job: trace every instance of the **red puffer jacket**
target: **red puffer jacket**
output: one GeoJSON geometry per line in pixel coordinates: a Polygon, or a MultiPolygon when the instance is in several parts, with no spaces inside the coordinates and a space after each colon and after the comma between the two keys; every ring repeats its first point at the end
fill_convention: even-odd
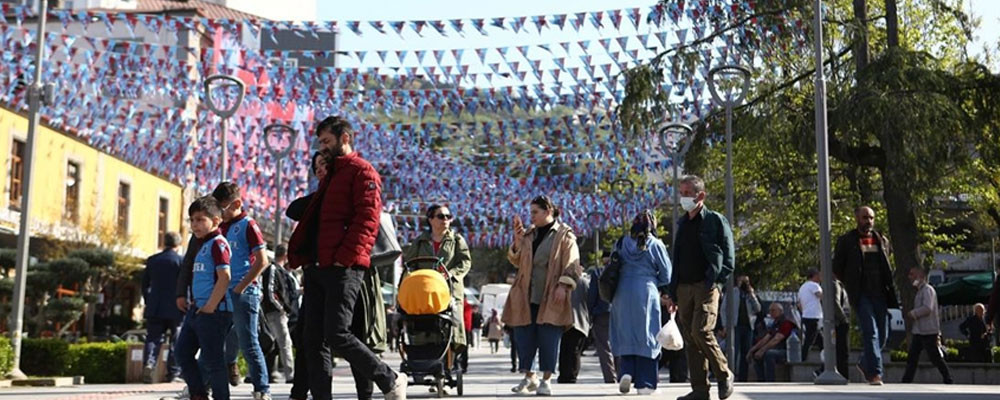
{"type": "Polygon", "coordinates": [[[321,268],[335,265],[370,267],[370,254],[378,233],[381,208],[381,179],[371,164],[355,152],[349,155],[337,157],[334,161],[332,167],[307,208],[289,241],[288,253],[290,265],[296,268],[316,262],[321,268]]]}

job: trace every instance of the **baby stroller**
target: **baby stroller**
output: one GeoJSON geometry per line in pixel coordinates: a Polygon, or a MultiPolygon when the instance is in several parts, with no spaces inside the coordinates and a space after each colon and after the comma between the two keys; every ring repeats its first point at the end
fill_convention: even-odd
{"type": "Polygon", "coordinates": [[[453,315],[452,300],[452,287],[447,271],[437,257],[416,257],[403,262],[408,275],[401,280],[398,290],[399,314],[399,349],[402,360],[400,370],[412,378],[412,385],[432,386],[436,391],[437,397],[445,397],[445,386],[455,388],[459,397],[464,394],[462,371],[456,359],[456,352],[452,349],[453,329],[461,317],[453,315]]]}

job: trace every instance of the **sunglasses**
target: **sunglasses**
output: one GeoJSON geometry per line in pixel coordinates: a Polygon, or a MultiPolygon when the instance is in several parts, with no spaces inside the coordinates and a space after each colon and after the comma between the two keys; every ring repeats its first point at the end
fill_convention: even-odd
{"type": "Polygon", "coordinates": [[[438,214],[433,217],[441,220],[452,220],[453,218],[454,217],[450,214],[438,214]]]}

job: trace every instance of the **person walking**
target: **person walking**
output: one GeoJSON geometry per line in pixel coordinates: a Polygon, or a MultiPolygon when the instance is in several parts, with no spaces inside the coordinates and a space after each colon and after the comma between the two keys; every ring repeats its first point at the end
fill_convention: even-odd
{"type": "MultiPolygon", "coordinates": [[[[293,344],[288,326],[289,314],[292,309],[292,294],[288,292],[285,284],[287,271],[285,267],[287,260],[287,248],[283,245],[277,245],[274,251],[274,260],[261,275],[262,294],[261,309],[263,313],[263,324],[273,336],[281,370],[282,380],[286,381],[292,378],[294,374],[293,344]]],[[[279,381],[276,377],[279,368],[269,369],[273,382],[279,381]]]]}
{"type": "MultiPolygon", "coordinates": [[[[658,366],[662,371],[665,367],[668,371],[670,383],[683,383],[688,382],[688,368],[685,350],[683,348],[678,350],[669,350],[661,347],[661,354],[658,366]]],[[[661,325],[665,325],[673,319],[677,309],[676,305],[669,301],[669,297],[664,293],[661,297],[661,325]]]]}
{"type": "Polygon", "coordinates": [[[604,383],[617,383],[617,374],[615,360],[612,354],[610,344],[610,316],[611,304],[599,297],[599,284],[600,276],[605,267],[610,261],[611,249],[603,249],[602,254],[602,263],[588,272],[591,276],[588,292],[588,309],[591,315],[592,329],[594,344],[600,363],[604,383]]]}
{"type": "Polygon", "coordinates": [[[822,301],[821,275],[817,269],[809,269],[807,272],[807,280],[800,287],[798,291],[798,306],[801,312],[802,326],[804,330],[804,335],[801,352],[803,361],[807,361],[810,350],[815,343],[819,349],[822,350],[822,339],[820,336],[820,324],[823,318],[822,301]]]}
{"type": "Polygon", "coordinates": [[[917,290],[912,309],[907,315],[911,322],[911,336],[906,369],[901,383],[912,383],[916,372],[921,351],[926,351],[933,365],[938,368],[945,384],[952,384],[953,382],[949,369],[941,354],[940,331],[940,324],[936,291],[932,286],[927,283],[925,271],[918,267],[912,267],[908,273],[908,277],[917,290]]]}
{"type": "Polygon", "coordinates": [[[576,287],[571,294],[571,304],[573,316],[573,325],[563,333],[560,344],[559,357],[559,375],[557,379],[557,383],[575,384],[580,371],[582,354],[585,349],[586,341],[591,329],[591,324],[587,301],[587,292],[590,285],[590,274],[581,274],[577,281],[576,287]]]}
{"type": "MultiPolygon", "coordinates": [[[[746,358],[747,353],[754,343],[754,323],[761,310],[761,305],[748,276],[742,273],[736,277],[736,285],[731,293],[739,298],[738,303],[738,310],[737,323],[734,330],[735,334],[729,334],[730,340],[734,340],[734,357],[736,358],[733,362],[736,366],[736,382],[748,382],[749,365],[753,361],[746,358]]],[[[727,315],[728,301],[723,301],[721,315],[727,315]]]]}
{"type": "Polygon", "coordinates": [[[665,292],[670,282],[672,268],[666,246],[655,236],[656,224],[652,213],[647,210],[637,215],[633,220],[629,235],[620,239],[617,250],[622,261],[617,288],[611,306],[611,320],[610,341],[613,354],[620,359],[620,369],[619,391],[624,394],[629,392],[633,383],[639,394],[650,395],[656,392],[658,377],[658,362],[661,347],[656,337],[661,328],[660,291],[665,292]]]}
{"type": "Polygon", "coordinates": [[[157,365],[164,337],[169,338],[170,344],[167,357],[167,382],[172,381],[180,376],[180,369],[175,360],[175,346],[178,327],[183,315],[177,307],[174,297],[176,285],[182,262],[182,258],[178,252],[181,239],[177,232],[167,232],[163,239],[163,251],[148,258],[142,278],[142,292],[145,305],[144,316],[147,332],[143,357],[143,382],[149,384],[155,381],[153,375],[157,365]]]}
{"type": "Polygon", "coordinates": [[[838,238],[833,257],[833,271],[836,277],[843,282],[862,335],[863,355],[858,366],[865,380],[872,385],[883,385],[883,368],[882,351],[888,337],[889,314],[887,309],[899,307],[890,259],[891,248],[886,237],[874,229],[875,213],[870,207],[862,206],[855,209],[856,228],[838,238]]]}
{"type": "Polygon", "coordinates": [[[722,288],[735,268],[735,252],[733,236],[729,223],[724,216],[707,208],[704,204],[707,195],[703,180],[697,176],[689,175],[682,178],[679,186],[681,206],[686,212],[679,222],[674,249],[673,275],[670,281],[669,296],[678,306],[677,318],[685,344],[692,391],[678,400],[709,400],[709,388],[708,371],[711,367],[718,384],[719,398],[724,400],[732,396],[734,377],[728,365],[728,361],[720,348],[713,331],[716,325],[722,288]]]}
{"type": "MultiPolygon", "coordinates": [[[[315,131],[318,141],[335,157],[327,175],[307,207],[289,242],[289,261],[293,267],[304,267],[305,295],[308,305],[305,311],[306,327],[306,345],[310,374],[310,391],[315,400],[331,400],[331,379],[327,373],[329,362],[321,353],[325,341],[332,351],[349,362],[358,388],[376,384],[388,400],[405,399],[408,377],[404,374],[397,374],[366,345],[352,328],[371,260],[371,252],[378,234],[381,209],[381,178],[372,165],[352,149],[355,133],[349,122],[339,117],[328,117],[319,123],[315,131]]],[[[364,390],[359,390],[359,396],[365,396],[364,390]]]]}
{"type": "Polygon", "coordinates": [[[491,316],[486,322],[487,338],[490,344],[491,354],[496,354],[499,350],[499,342],[502,340],[504,332],[503,327],[496,309],[492,309],[491,312],[491,316]]]}
{"type": "Polygon", "coordinates": [[[985,311],[985,306],[980,303],[974,304],[974,313],[967,318],[959,327],[962,334],[968,338],[970,345],[966,356],[966,360],[972,362],[990,362],[990,342],[989,331],[984,319],[985,311]]]}
{"type": "Polygon", "coordinates": [[[547,196],[541,195],[530,202],[531,226],[526,228],[516,215],[513,222],[514,238],[508,252],[508,260],[518,269],[515,281],[509,293],[503,309],[502,323],[513,328],[516,339],[520,370],[525,375],[520,383],[512,388],[513,392],[521,394],[532,392],[545,396],[551,395],[551,376],[555,370],[561,337],[564,330],[573,324],[570,298],[581,270],[576,237],[569,226],[558,222],[560,211],[547,196]],[[539,361],[539,370],[544,374],[540,381],[536,378],[533,363],[537,353],[539,361]]]}

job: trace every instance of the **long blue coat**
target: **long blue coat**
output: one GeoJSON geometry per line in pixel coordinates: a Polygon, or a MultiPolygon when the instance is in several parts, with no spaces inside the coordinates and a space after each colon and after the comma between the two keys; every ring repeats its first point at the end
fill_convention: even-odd
{"type": "Polygon", "coordinates": [[[659,357],[661,345],[656,341],[656,336],[661,328],[660,321],[661,312],[659,288],[669,286],[672,268],[665,245],[657,238],[649,236],[646,242],[646,250],[640,250],[635,240],[626,236],[621,242],[619,251],[622,261],[622,267],[616,292],[611,306],[610,331],[610,339],[612,351],[615,356],[635,355],[650,358],[659,357]]]}

